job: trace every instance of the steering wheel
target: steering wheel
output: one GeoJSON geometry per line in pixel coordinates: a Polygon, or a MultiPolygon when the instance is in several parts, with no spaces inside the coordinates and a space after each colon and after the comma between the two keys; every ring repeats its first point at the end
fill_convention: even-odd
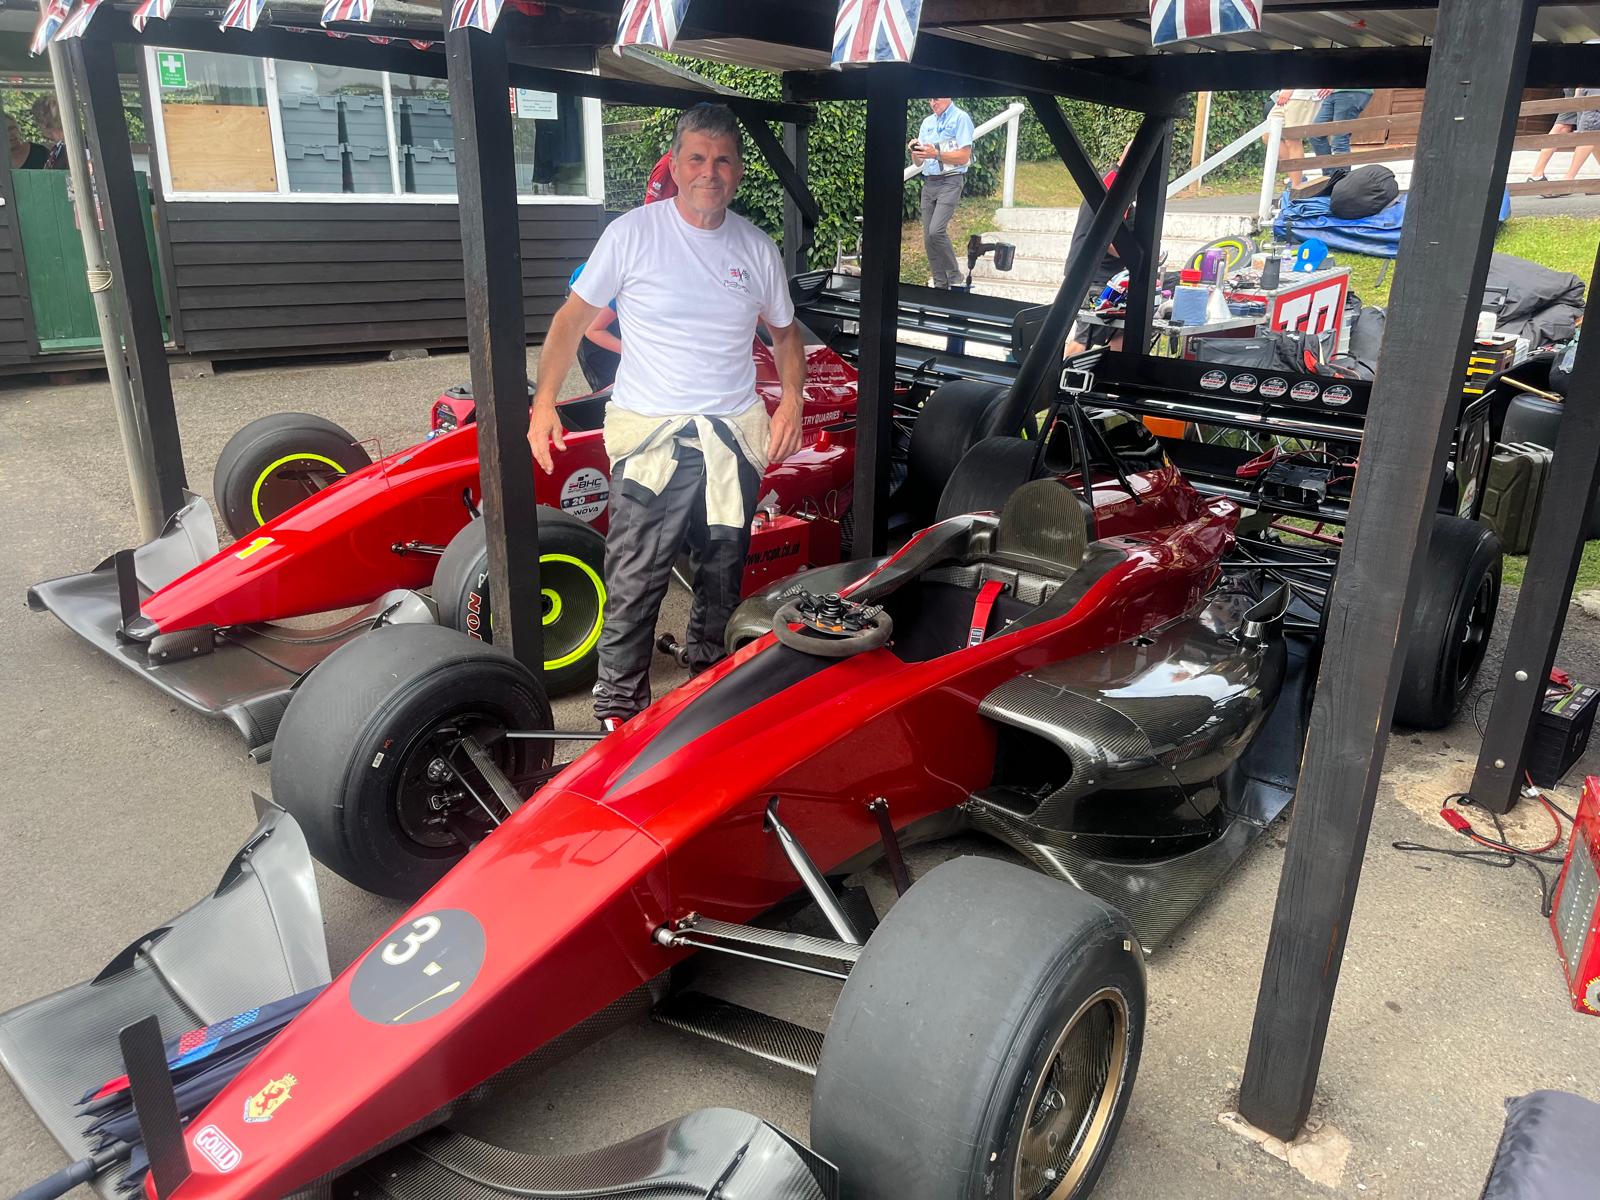
{"type": "Polygon", "coordinates": [[[843,658],[881,647],[889,640],[893,627],[892,618],[879,606],[867,606],[843,598],[835,592],[819,597],[803,590],[785,602],[773,617],[773,629],[780,643],[804,653],[826,658],[843,658]]]}

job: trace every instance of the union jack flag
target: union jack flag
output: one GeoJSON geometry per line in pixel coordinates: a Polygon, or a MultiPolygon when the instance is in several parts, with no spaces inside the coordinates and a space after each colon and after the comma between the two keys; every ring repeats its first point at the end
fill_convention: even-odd
{"type": "Polygon", "coordinates": [[[82,36],[103,0],[81,0],[61,25],[54,35],[53,40],[58,42],[68,39],[82,36]]]}
{"type": "Polygon", "coordinates": [[[321,16],[321,24],[325,25],[335,22],[369,22],[372,16],[373,0],[327,0],[321,16]]]}
{"type": "Polygon", "coordinates": [[[923,0],[841,0],[834,30],[831,59],[833,66],[879,62],[908,62],[913,54],[923,0]]]}
{"type": "Polygon", "coordinates": [[[1257,31],[1261,28],[1262,0],[1151,0],[1151,28],[1153,45],[1163,45],[1189,39],[1257,31]]]}
{"type": "Polygon", "coordinates": [[[265,4],[265,0],[231,0],[218,27],[223,30],[232,29],[240,29],[253,32],[265,4]]]}
{"type": "Polygon", "coordinates": [[[151,20],[168,20],[175,0],[143,0],[131,18],[134,28],[142,33],[151,20]]]}
{"type": "Polygon", "coordinates": [[[620,15],[615,48],[619,53],[625,46],[640,46],[669,51],[676,38],[690,0],[626,0],[620,15]]]}
{"type": "Polygon", "coordinates": [[[500,16],[504,0],[454,0],[448,29],[453,31],[468,27],[474,27],[490,33],[500,16]]]}
{"type": "Polygon", "coordinates": [[[30,47],[30,54],[35,55],[41,54],[59,29],[69,13],[70,5],[67,0],[51,0],[39,20],[30,47]]]}

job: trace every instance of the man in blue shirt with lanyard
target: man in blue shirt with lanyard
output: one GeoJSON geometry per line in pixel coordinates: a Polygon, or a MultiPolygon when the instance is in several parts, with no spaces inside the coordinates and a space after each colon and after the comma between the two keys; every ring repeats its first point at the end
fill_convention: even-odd
{"type": "Polygon", "coordinates": [[[974,128],[971,117],[946,97],[930,100],[931,113],[921,124],[918,137],[908,144],[912,160],[920,168],[922,177],[921,212],[926,250],[935,288],[961,287],[963,279],[947,229],[962,193],[965,175],[971,162],[974,128]]]}

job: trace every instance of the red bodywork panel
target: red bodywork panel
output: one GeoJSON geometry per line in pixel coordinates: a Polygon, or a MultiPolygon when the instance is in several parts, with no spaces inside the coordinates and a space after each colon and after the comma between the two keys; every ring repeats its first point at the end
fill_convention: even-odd
{"type": "MultiPolygon", "coordinates": [[[[398,554],[391,548],[412,541],[444,546],[470,519],[462,493],[479,498],[477,431],[464,425],[392,455],[339,480],[148,597],[141,611],[163,634],[206,625],[223,627],[302,616],[365,604],[393,588],[420,589],[430,585],[437,559],[427,554],[398,554]]],[[[825,426],[854,420],[856,404],[855,371],[830,349],[809,346],[802,450],[768,470],[760,490],[766,506],[782,514],[798,513],[834,527],[803,540],[828,557],[787,556],[785,573],[838,561],[838,518],[851,505],[855,436],[852,428],[827,430],[825,426]]],[[[537,502],[577,515],[605,533],[610,470],[600,430],[567,433],[565,452],[557,452],[553,474],[536,473],[537,502]]],[[[754,344],[758,393],[772,410],[782,394],[771,351],[758,341],[754,344]]],[[[746,571],[746,595],[780,577],[768,569],[746,571]]],[[[446,401],[456,411],[471,400],[446,401]]]]}
{"type": "MultiPolygon", "coordinates": [[[[992,777],[996,734],[976,710],[983,695],[1022,672],[1121,642],[1194,611],[1218,577],[1220,557],[1231,547],[1239,509],[1227,500],[1204,501],[1172,472],[1148,488],[1153,501],[1117,511],[1115,544],[1126,553],[1064,615],[920,662],[902,662],[889,646],[780,677],[787,654],[769,634],[673,692],[568,766],[474,850],[298,1018],[193,1122],[186,1133],[195,1174],[174,1193],[178,1200],[280,1196],[336,1171],[670,966],[685,953],[656,945],[652,931],[689,912],[744,922],[798,890],[794,873],[762,820],[769,797],[780,795],[785,820],[825,872],[879,839],[868,802],[882,795],[898,827],[954,807],[992,777]],[[443,966],[431,977],[447,990],[457,972],[434,913],[456,922],[469,912],[483,930],[483,964],[450,993],[454,1001],[422,1020],[383,1023],[357,1012],[351,996],[362,972],[443,966]],[[263,1123],[243,1119],[251,1096],[286,1075],[294,1075],[293,1094],[263,1123]],[[232,1146],[224,1171],[195,1144],[232,1146]]],[[[396,975],[398,994],[418,981],[396,975]]]]}

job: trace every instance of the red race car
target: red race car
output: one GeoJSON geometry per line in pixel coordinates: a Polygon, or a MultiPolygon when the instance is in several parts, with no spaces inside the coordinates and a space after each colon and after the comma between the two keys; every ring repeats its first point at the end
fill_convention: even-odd
{"type": "MultiPolygon", "coordinates": [[[[480,523],[472,521],[479,492],[477,444],[469,394],[455,388],[431,405],[428,440],[346,474],[362,448],[334,424],[303,414],[281,414],[252,423],[232,439],[218,463],[216,496],[236,542],[219,552],[210,508],[196,496],[150,544],[114,555],[89,572],[40,583],[27,592],[31,608],[51,611],[82,637],[194,709],[231,719],[258,758],[266,754],[291,690],[304,674],[340,645],[380,624],[436,621],[489,640],[487,556],[480,523]],[[315,630],[276,624],[281,620],[362,606],[359,613],[315,630]]],[[[552,475],[537,477],[546,653],[544,685],[558,695],[592,681],[604,599],[603,562],[610,474],[601,431],[608,390],[562,402],[560,410],[569,433],[552,475]]],[[[747,594],[806,567],[837,562],[850,511],[854,462],[855,370],[826,346],[809,345],[802,449],[766,473],[745,576],[747,594]]],[[[912,456],[920,467],[921,525],[932,513],[927,501],[973,439],[995,390],[956,389],[912,456]]],[[[755,341],[758,393],[772,407],[781,393],[771,349],[755,341]]]]}
{"type": "Polygon", "coordinates": [[[886,557],[821,569],[748,599],[728,631],[734,654],[606,737],[554,732],[540,679],[496,649],[440,627],[384,627],[339,649],[304,681],[283,719],[273,763],[273,812],[209,899],[118,956],[96,980],[0,1016],[0,1059],[86,1177],[151,1168],[145,1194],[167,1200],[315,1195],[336,1179],[360,1196],[704,1196],[881,1200],[1065,1200],[1088,1193],[1106,1162],[1132,1087],[1144,1030],[1143,946],[1163,940],[1289,800],[1303,732],[1306,649],[1284,632],[1290,591],[1258,568],[1228,566],[1240,508],[1194,491],[1135,419],[1069,406],[1046,440],[985,439],[964,456],[944,492],[945,516],[886,557]],[[726,1109],[692,1114],[612,1149],[558,1159],[516,1153],[437,1130],[463,1098],[642,1013],[815,1074],[810,1146],[726,1109]],[[755,959],[844,981],[826,1035],[681,989],[684,960],[700,953],[755,959]],[[328,985],[305,847],[360,886],[419,901],[349,969],[328,985]],[[962,831],[984,833],[1022,853],[1040,872],[988,858],[957,858],[910,882],[902,847],[962,831]],[[904,896],[882,920],[839,880],[882,857],[904,896]],[[556,743],[577,735],[597,742],[565,767],[551,764],[556,743]]]}

